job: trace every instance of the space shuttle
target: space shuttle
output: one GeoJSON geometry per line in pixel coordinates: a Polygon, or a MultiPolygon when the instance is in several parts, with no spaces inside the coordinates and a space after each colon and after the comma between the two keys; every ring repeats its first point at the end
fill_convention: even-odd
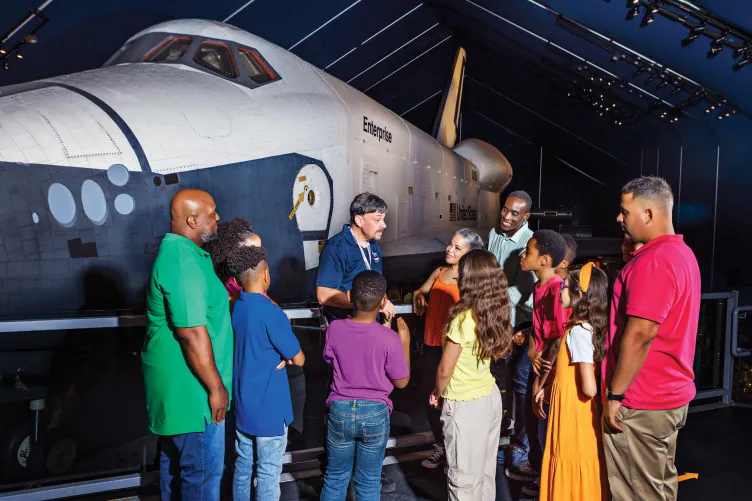
{"type": "Polygon", "coordinates": [[[357,90],[276,45],[230,25],[206,20],[176,20],[155,25],[133,36],[99,69],[0,88],[0,318],[36,318],[105,309],[137,309],[143,307],[146,285],[160,241],[169,229],[169,201],[177,191],[193,186],[213,194],[221,218],[249,217],[268,251],[273,283],[270,295],[283,305],[315,300],[314,286],[320,252],[327,239],[348,223],[350,200],[364,190],[382,197],[389,205],[382,245],[386,264],[443,251],[456,228],[477,228],[484,237],[500,220],[500,192],[511,182],[512,166],[496,148],[474,138],[456,142],[466,55],[461,47],[454,58],[432,136],[422,131],[357,90]]]}

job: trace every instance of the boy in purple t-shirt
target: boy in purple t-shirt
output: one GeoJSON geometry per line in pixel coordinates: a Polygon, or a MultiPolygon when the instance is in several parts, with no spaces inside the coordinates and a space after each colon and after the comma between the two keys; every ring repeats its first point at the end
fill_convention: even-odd
{"type": "Polygon", "coordinates": [[[358,501],[379,500],[381,469],[390,429],[390,414],[393,406],[389,396],[394,387],[406,388],[410,377],[409,359],[410,333],[403,319],[398,319],[398,334],[375,321],[386,303],[386,280],[376,271],[363,271],[354,278],[347,298],[355,307],[355,315],[350,319],[332,321],[327,331],[323,359],[332,366],[333,372],[330,394],[326,402],[329,408],[327,422],[327,464],[321,501],[345,501],[351,474],[355,465],[354,483],[358,501]]]}

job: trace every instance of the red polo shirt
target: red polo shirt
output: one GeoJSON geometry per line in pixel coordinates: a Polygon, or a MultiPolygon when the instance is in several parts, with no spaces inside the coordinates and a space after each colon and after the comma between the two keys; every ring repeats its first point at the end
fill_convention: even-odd
{"type": "Polygon", "coordinates": [[[649,242],[633,253],[633,257],[620,272],[614,285],[610,317],[610,331],[606,341],[607,356],[603,360],[603,396],[614,375],[624,329],[629,316],[639,317],[659,324],[657,336],[652,342],[645,363],[625,395],[623,405],[629,408],[645,410],[665,410],[678,408],[690,402],[695,396],[693,365],[698,328],[701,294],[701,281],[698,263],[692,250],[684,243],[682,235],[665,235],[649,242]]]}
{"type": "Polygon", "coordinates": [[[566,332],[566,327],[571,314],[571,309],[564,309],[561,304],[560,292],[563,281],[560,277],[554,276],[544,285],[536,284],[534,291],[533,316],[533,335],[537,351],[542,352],[547,341],[562,338],[566,332]]]}

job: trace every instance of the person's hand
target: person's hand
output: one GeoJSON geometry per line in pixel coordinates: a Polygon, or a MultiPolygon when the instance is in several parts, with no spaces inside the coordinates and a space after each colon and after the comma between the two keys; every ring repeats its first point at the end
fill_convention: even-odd
{"type": "Polygon", "coordinates": [[[282,360],[275,369],[276,370],[280,370],[286,366],[289,365],[294,365],[293,360],[282,360]]]}
{"type": "Polygon", "coordinates": [[[543,408],[545,401],[545,389],[539,391],[535,396],[533,405],[533,409],[535,414],[540,420],[543,420],[547,417],[543,408]]]}
{"type": "Polygon", "coordinates": [[[437,389],[434,389],[431,393],[429,397],[429,405],[430,405],[437,409],[440,409],[441,405],[441,400],[442,400],[439,394],[437,389]]]}
{"type": "Polygon", "coordinates": [[[512,343],[516,345],[523,345],[525,342],[525,335],[524,330],[520,330],[515,333],[514,334],[512,338],[512,343]]]}
{"type": "Polygon", "coordinates": [[[621,407],[621,402],[613,400],[608,400],[604,409],[604,423],[607,432],[614,433],[620,433],[624,431],[618,422],[618,414],[621,407]]]}
{"type": "Polygon", "coordinates": [[[218,424],[224,421],[229,401],[229,397],[227,389],[222,385],[217,391],[214,391],[209,394],[209,401],[211,412],[212,422],[218,424]]]}
{"type": "Polygon", "coordinates": [[[403,345],[408,345],[409,347],[410,341],[410,332],[408,326],[403,318],[397,318],[397,331],[399,335],[401,341],[403,345]]]}
{"type": "Polygon", "coordinates": [[[413,299],[413,312],[419,316],[423,316],[428,306],[428,304],[424,295],[422,292],[415,292],[413,299]]]}
{"type": "Polygon", "coordinates": [[[390,320],[395,316],[396,312],[395,308],[391,301],[387,300],[387,302],[384,307],[380,312],[380,313],[384,315],[387,320],[390,320]]]}

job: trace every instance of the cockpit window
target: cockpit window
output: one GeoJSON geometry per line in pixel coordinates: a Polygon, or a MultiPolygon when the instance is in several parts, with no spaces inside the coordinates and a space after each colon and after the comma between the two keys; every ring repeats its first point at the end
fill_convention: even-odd
{"type": "Polygon", "coordinates": [[[148,62],[163,62],[179,60],[185,53],[191,44],[193,39],[186,37],[173,37],[166,40],[145,56],[144,60],[148,62]]]}
{"type": "Polygon", "coordinates": [[[243,48],[238,48],[241,64],[252,81],[258,84],[261,84],[278,79],[277,75],[258,53],[254,50],[243,48]]]}
{"type": "Polygon", "coordinates": [[[193,58],[196,63],[229,78],[238,78],[238,71],[228,46],[224,44],[216,42],[202,42],[193,58]]]}

